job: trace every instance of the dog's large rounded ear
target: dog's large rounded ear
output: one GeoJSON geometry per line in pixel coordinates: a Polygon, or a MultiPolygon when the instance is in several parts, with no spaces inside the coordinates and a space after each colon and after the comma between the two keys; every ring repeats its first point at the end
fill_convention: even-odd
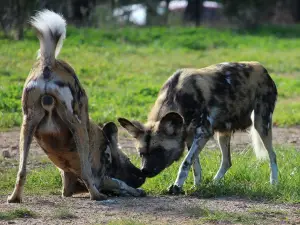
{"type": "Polygon", "coordinates": [[[143,125],[136,121],[132,121],[132,122],[124,118],[118,118],[118,121],[122,127],[124,127],[129,133],[131,135],[135,138],[137,138],[144,133],[143,126],[143,125]]]}
{"type": "Polygon", "coordinates": [[[169,112],[171,113],[167,113],[160,121],[158,130],[161,132],[165,133],[165,134],[170,136],[179,134],[183,131],[184,121],[183,117],[179,114],[175,112],[169,112]]]}
{"type": "Polygon", "coordinates": [[[118,129],[115,123],[113,122],[107,122],[109,123],[105,123],[102,129],[105,134],[110,141],[111,141],[112,136],[113,137],[117,139],[118,139],[118,129]]]}

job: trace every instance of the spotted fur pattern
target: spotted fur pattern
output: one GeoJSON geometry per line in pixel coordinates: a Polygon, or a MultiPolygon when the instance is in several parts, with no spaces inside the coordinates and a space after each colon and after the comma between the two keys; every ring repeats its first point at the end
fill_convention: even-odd
{"type": "Polygon", "coordinates": [[[171,193],[180,191],[190,168],[193,164],[195,186],[199,184],[201,179],[201,167],[198,154],[209,139],[216,133],[222,154],[222,161],[219,170],[215,177],[215,181],[221,179],[231,165],[230,152],[230,135],[237,130],[245,130],[252,126],[253,136],[253,142],[259,144],[254,145],[257,155],[266,155],[261,153],[268,153],[271,165],[271,183],[277,182],[277,171],[276,156],[272,147],[272,114],[274,110],[277,96],[277,90],[275,84],[264,67],[258,62],[235,62],[230,63],[222,63],[199,69],[181,69],[177,71],[168,79],[159,92],[157,99],[150,113],[146,124],[121,118],[119,120],[120,124],[128,130],[137,140],[137,145],[143,161],[142,169],[148,177],[154,176],[170,165],[182,155],[185,142],[190,150],[182,163],[175,183],[170,189],[171,193]]]}

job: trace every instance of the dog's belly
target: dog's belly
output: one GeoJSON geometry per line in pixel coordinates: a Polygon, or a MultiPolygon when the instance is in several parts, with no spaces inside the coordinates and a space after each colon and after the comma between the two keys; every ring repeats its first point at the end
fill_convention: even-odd
{"type": "Polygon", "coordinates": [[[37,131],[35,135],[37,141],[40,146],[44,151],[52,162],[59,168],[66,172],[70,172],[74,173],[80,177],[81,172],[80,161],[79,155],[76,149],[76,146],[73,140],[71,132],[45,133],[39,132],[37,131]]]}

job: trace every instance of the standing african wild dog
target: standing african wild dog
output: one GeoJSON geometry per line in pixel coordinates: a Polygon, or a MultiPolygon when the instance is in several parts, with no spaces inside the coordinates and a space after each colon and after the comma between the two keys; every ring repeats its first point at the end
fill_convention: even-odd
{"type": "Polygon", "coordinates": [[[25,83],[22,98],[23,121],[20,136],[20,162],[14,191],[8,198],[8,202],[21,202],[22,194],[26,176],[26,163],[33,135],[40,146],[45,152],[53,163],[60,169],[63,182],[62,195],[66,197],[70,196],[85,186],[90,194],[90,198],[96,200],[106,199],[106,195],[100,193],[100,191],[109,191],[137,196],[145,195],[142,190],[133,188],[126,184],[137,187],[143,184],[146,178],[117,147],[117,126],[110,122],[101,129],[89,119],[88,110],[88,99],[72,67],[64,61],[55,58],[59,53],[66,34],[66,23],[63,17],[49,10],[43,10],[33,17],[31,23],[36,30],[40,43],[39,57],[32,69],[25,83]]]}
{"type": "Polygon", "coordinates": [[[230,147],[231,134],[237,130],[244,130],[252,125],[251,130],[255,153],[259,157],[265,157],[269,155],[271,171],[270,180],[272,184],[278,181],[278,171],[275,152],[272,147],[272,116],[277,96],[276,86],[265,68],[257,62],[241,62],[237,63],[222,63],[199,69],[183,69],[179,70],[169,78],[160,91],[157,99],[148,117],[148,122],[144,125],[137,121],[131,121],[119,117],[120,124],[137,140],[137,148],[142,158],[142,171],[149,177],[153,177],[181,157],[186,143],[189,150],[180,167],[176,181],[169,189],[170,193],[179,193],[193,163],[194,184],[198,185],[201,180],[201,168],[199,158],[199,153],[209,139],[216,132],[219,145],[222,152],[222,162],[214,180],[220,180],[231,166],[230,147]]]}

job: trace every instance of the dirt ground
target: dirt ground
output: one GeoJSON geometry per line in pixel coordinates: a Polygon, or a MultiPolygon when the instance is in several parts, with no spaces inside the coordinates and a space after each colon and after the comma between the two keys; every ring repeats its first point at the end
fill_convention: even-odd
{"type": "MultiPolygon", "coordinates": [[[[300,204],[277,204],[265,202],[253,201],[231,197],[222,198],[202,199],[190,196],[149,196],[141,198],[110,198],[109,200],[100,202],[90,201],[87,195],[79,195],[72,198],[63,199],[59,196],[55,195],[48,196],[25,196],[24,201],[21,205],[17,204],[7,204],[6,201],[7,196],[0,196],[0,212],[18,208],[24,207],[32,211],[37,215],[33,218],[14,219],[9,221],[0,220],[0,224],[108,224],[132,224],[134,221],[143,224],[253,224],[300,224],[300,204]]],[[[15,130],[0,133],[0,153],[5,158],[13,158],[18,159],[18,144],[19,130],[15,130]]],[[[287,145],[295,146],[300,151],[300,127],[293,127],[291,128],[274,128],[273,133],[274,144],[287,145]]],[[[250,145],[250,139],[246,133],[236,133],[233,138],[231,144],[233,150],[242,150],[246,148],[250,145]]],[[[124,130],[120,130],[120,142],[124,150],[130,152],[135,152],[133,143],[124,130]]],[[[45,155],[34,141],[30,151],[30,156],[45,155]]],[[[208,148],[217,148],[217,143],[212,139],[207,145],[208,148]]]]}

